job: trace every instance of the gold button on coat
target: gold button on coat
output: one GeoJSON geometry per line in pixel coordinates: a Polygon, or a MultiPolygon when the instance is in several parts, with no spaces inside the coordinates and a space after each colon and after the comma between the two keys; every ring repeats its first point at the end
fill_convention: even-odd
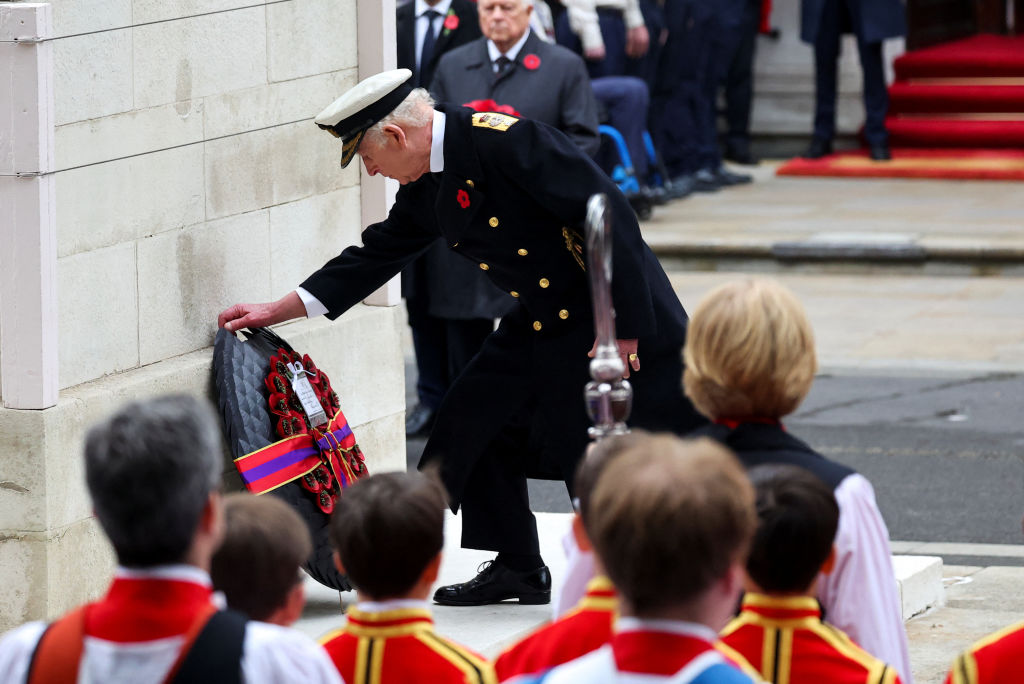
{"type": "Polygon", "coordinates": [[[542,325],[540,321],[534,321],[533,326],[533,327],[535,331],[539,331],[542,329],[542,325]]]}
{"type": "Polygon", "coordinates": [[[485,263],[480,263],[479,265],[480,269],[485,271],[489,270],[489,265],[485,263]]]}
{"type": "Polygon", "coordinates": [[[550,284],[548,279],[544,278],[543,278],[539,280],[539,286],[542,288],[548,288],[550,284]]]}
{"type": "Polygon", "coordinates": [[[558,314],[560,319],[564,320],[568,318],[569,314],[569,312],[565,309],[561,309],[558,314]]]}
{"type": "Polygon", "coordinates": [[[528,250],[524,249],[520,249],[519,248],[518,253],[521,256],[525,256],[528,254],[528,250]]]}
{"type": "Polygon", "coordinates": [[[499,221],[497,217],[491,217],[489,220],[489,225],[492,227],[498,227],[499,223],[499,221]]]}
{"type": "Polygon", "coordinates": [[[452,244],[452,248],[454,248],[458,246],[459,244],[458,242],[454,242],[456,243],[452,244]]]}
{"type": "Polygon", "coordinates": [[[518,292],[513,290],[514,291],[510,291],[511,296],[517,298],[520,296],[518,292]]]}
{"type": "Polygon", "coordinates": [[[470,188],[474,188],[475,186],[475,184],[473,180],[469,179],[466,180],[466,185],[470,187],[470,188]]]}

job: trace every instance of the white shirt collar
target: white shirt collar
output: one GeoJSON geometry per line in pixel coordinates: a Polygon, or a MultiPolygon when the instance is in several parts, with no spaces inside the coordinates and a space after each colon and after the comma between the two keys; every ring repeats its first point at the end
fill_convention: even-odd
{"type": "MultiPolygon", "coordinates": [[[[504,55],[511,60],[515,61],[518,55],[531,33],[531,29],[527,28],[523,35],[504,55]]],[[[502,54],[492,40],[488,39],[487,44],[488,54],[492,65],[502,54]]]]}
{"type": "Polygon", "coordinates": [[[682,621],[662,619],[643,619],[632,617],[621,617],[616,621],[615,632],[645,631],[652,632],[664,632],[701,639],[713,643],[719,638],[715,631],[706,625],[682,621]]]}
{"type": "Polygon", "coordinates": [[[435,110],[434,112],[432,128],[432,138],[429,169],[431,173],[438,173],[444,171],[444,152],[443,148],[444,140],[446,115],[442,112],[435,110]]]}
{"type": "Polygon", "coordinates": [[[429,10],[433,10],[439,13],[441,16],[445,16],[448,12],[451,6],[452,0],[443,0],[432,7],[425,2],[425,0],[415,0],[415,16],[417,19],[423,16],[423,13],[429,10]]]}
{"type": "Polygon", "coordinates": [[[356,608],[362,612],[371,613],[377,613],[403,609],[420,609],[429,611],[430,607],[427,601],[414,599],[393,599],[382,601],[361,601],[356,604],[356,608]]]}
{"type": "Polygon", "coordinates": [[[114,577],[124,579],[142,579],[171,580],[195,583],[210,588],[212,584],[209,574],[196,566],[183,564],[163,565],[144,568],[127,568],[123,566],[118,566],[114,577]]]}

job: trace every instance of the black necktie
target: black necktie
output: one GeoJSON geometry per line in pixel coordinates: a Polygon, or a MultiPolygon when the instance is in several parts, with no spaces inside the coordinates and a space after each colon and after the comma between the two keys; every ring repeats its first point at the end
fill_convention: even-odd
{"type": "Polygon", "coordinates": [[[428,24],[427,30],[424,36],[421,52],[418,77],[418,85],[422,87],[430,86],[423,78],[429,68],[430,61],[432,57],[436,40],[434,25],[435,20],[441,16],[437,11],[431,9],[424,12],[422,16],[426,16],[428,24]]]}
{"type": "Polygon", "coordinates": [[[500,55],[495,61],[496,67],[497,65],[496,77],[499,77],[508,71],[509,68],[513,61],[504,55],[500,55]]]}

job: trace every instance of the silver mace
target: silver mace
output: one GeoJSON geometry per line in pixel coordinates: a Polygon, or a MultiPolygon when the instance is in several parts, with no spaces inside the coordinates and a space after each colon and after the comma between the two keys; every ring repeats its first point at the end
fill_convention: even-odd
{"type": "Polygon", "coordinates": [[[587,413],[593,425],[587,432],[595,442],[612,435],[630,432],[626,422],[631,412],[632,388],[629,382],[622,378],[625,368],[618,349],[611,292],[612,262],[611,227],[607,209],[607,197],[603,194],[595,194],[588,199],[586,219],[586,239],[590,282],[593,305],[596,346],[595,355],[589,366],[592,381],[587,384],[584,391],[587,413]]]}

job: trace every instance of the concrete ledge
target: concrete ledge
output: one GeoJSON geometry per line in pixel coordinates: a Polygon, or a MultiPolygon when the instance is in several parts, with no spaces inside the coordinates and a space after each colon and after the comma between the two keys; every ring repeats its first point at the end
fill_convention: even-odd
{"type": "MultiPolygon", "coordinates": [[[[551,619],[551,606],[525,606],[510,602],[491,606],[464,608],[432,605],[438,632],[488,657],[492,657],[551,619]]],[[[944,602],[941,558],[915,556],[894,556],[893,560],[903,606],[904,621],[944,602]]],[[[296,627],[313,638],[318,638],[340,626],[343,621],[342,610],[356,601],[355,592],[337,593],[306,578],[307,609],[296,627]]],[[[445,531],[445,551],[438,586],[468,580],[475,575],[480,564],[494,558],[494,553],[460,548],[461,517],[447,514],[445,531]]],[[[563,581],[566,570],[566,558],[561,541],[570,528],[571,514],[536,513],[542,555],[550,568],[555,587],[563,581]]]]}
{"type": "Polygon", "coordinates": [[[945,593],[942,581],[942,558],[930,556],[898,556],[893,556],[893,562],[902,604],[902,613],[904,622],[932,608],[945,605],[945,593]]]}

